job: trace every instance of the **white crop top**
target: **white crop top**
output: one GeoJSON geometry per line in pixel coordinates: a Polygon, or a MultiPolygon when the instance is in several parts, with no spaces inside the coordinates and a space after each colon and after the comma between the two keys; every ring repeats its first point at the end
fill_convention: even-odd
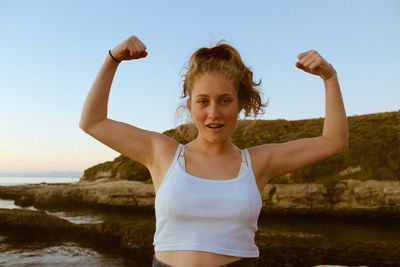
{"type": "Polygon", "coordinates": [[[257,222],[262,206],[262,201],[251,165],[250,155],[247,149],[241,151],[243,156],[247,161],[247,165],[236,178],[220,180],[196,177],[186,172],[179,163],[178,159],[184,146],[179,144],[173,160],[156,195],[155,202],[156,228],[153,244],[155,251],[188,250],[206,251],[226,255],[242,257],[259,257],[259,251],[255,243],[255,233],[258,229],[257,222]]]}

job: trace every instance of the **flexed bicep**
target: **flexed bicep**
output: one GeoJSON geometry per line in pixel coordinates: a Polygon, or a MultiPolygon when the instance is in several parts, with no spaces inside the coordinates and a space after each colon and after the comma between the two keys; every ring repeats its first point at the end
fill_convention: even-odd
{"type": "Polygon", "coordinates": [[[291,172],[307,167],[311,166],[334,155],[341,153],[334,144],[332,144],[325,138],[321,136],[318,137],[304,138],[283,143],[266,144],[257,147],[257,153],[261,158],[263,154],[268,155],[268,157],[264,157],[269,160],[264,162],[262,167],[262,175],[271,178],[291,172]]]}
{"type": "Polygon", "coordinates": [[[177,142],[169,137],[160,133],[141,129],[132,125],[107,118],[86,130],[87,133],[102,143],[116,151],[134,160],[139,162],[149,168],[150,168],[159,155],[158,151],[164,147],[170,145],[170,146],[177,142]]]}

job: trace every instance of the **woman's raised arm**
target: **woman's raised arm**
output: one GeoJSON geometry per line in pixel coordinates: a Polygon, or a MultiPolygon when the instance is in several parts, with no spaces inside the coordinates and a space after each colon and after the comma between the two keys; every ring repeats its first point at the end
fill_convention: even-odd
{"type": "Polygon", "coordinates": [[[272,178],[280,175],[313,165],[332,156],[345,152],[348,148],[348,129],[346,113],[336,72],[332,66],[314,50],[310,50],[299,55],[296,66],[304,71],[321,77],[324,81],[325,93],[326,112],[322,135],[317,137],[304,138],[282,143],[267,144],[253,147],[251,151],[259,167],[258,169],[262,187],[272,178]]]}
{"type": "Polygon", "coordinates": [[[146,47],[137,37],[131,36],[113,49],[107,55],[103,64],[88,94],[82,111],[79,125],[81,129],[101,142],[124,155],[141,163],[150,168],[154,160],[154,155],[159,155],[159,150],[172,145],[176,142],[165,135],[158,133],[144,130],[134,126],[121,122],[116,121],[108,118],[107,113],[108,100],[113,79],[120,61],[136,59],[139,59],[147,56],[146,47]]]}

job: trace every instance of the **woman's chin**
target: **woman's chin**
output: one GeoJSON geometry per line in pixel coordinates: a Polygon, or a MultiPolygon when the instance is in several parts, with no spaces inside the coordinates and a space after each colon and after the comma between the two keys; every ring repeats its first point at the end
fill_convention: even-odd
{"type": "Polygon", "coordinates": [[[213,135],[205,137],[204,139],[209,143],[215,144],[222,143],[226,142],[229,138],[229,136],[224,135],[220,134],[222,135],[213,135]]]}

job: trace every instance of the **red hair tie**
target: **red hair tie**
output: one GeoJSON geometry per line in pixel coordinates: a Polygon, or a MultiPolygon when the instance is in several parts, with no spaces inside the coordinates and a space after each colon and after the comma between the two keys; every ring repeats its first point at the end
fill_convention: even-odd
{"type": "Polygon", "coordinates": [[[230,56],[229,50],[228,52],[225,48],[224,48],[220,46],[216,46],[208,50],[207,59],[214,58],[220,59],[223,60],[229,60],[230,56]]]}

